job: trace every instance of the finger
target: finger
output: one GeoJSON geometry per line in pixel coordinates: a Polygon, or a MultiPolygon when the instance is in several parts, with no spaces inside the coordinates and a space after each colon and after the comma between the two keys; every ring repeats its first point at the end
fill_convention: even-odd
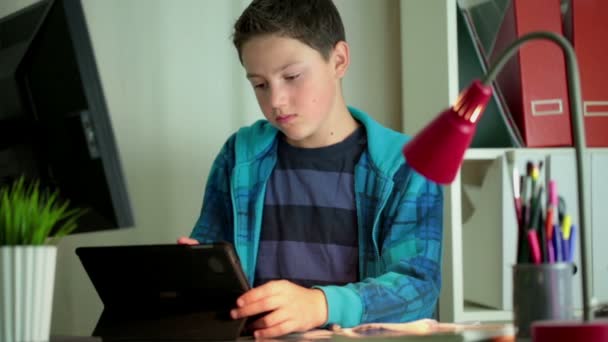
{"type": "Polygon", "coordinates": [[[256,302],[264,298],[272,296],[278,294],[283,286],[285,281],[280,280],[278,281],[271,281],[265,284],[258,287],[252,289],[248,291],[237,299],[237,306],[242,307],[248,304],[256,302]]]}
{"type": "Polygon", "coordinates": [[[276,310],[271,312],[256,320],[249,325],[250,330],[256,330],[268,328],[275,326],[284,322],[288,320],[289,316],[285,310],[276,310]]]}
{"type": "Polygon", "coordinates": [[[289,320],[281,323],[277,325],[267,328],[254,331],[254,336],[257,340],[257,338],[269,338],[283,336],[296,331],[296,324],[293,320],[289,320]]]}
{"type": "Polygon", "coordinates": [[[251,303],[235,309],[231,310],[230,314],[233,319],[252,316],[258,314],[267,312],[275,310],[283,304],[284,300],[281,296],[273,296],[271,295],[255,302],[251,303]]]}
{"type": "Polygon", "coordinates": [[[191,238],[185,237],[181,237],[177,239],[177,244],[186,245],[197,245],[200,243],[196,240],[191,238]]]}

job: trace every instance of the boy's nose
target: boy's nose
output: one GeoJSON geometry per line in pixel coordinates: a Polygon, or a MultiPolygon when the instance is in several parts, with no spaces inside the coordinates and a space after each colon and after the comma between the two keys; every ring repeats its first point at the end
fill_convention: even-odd
{"type": "Polygon", "coordinates": [[[273,109],[274,108],[281,108],[286,104],[286,100],[287,96],[285,91],[279,88],[274,88],[270,90],[270,103],[273,109]]]}

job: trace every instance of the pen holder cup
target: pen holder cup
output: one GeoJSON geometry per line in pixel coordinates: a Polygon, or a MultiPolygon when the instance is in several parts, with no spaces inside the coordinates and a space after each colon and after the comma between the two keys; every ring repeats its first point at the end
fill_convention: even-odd
{"type": "Polygon", "coordinates": [[[530,338],[530,326],[534,321],[549,320],[572,320],[574,311],[572,283],[573,279],[573,263],[549,263],[547,264],[517,264],[513,266],[513,306],[514,324],[517,329],[517,338],[530,338]]]}

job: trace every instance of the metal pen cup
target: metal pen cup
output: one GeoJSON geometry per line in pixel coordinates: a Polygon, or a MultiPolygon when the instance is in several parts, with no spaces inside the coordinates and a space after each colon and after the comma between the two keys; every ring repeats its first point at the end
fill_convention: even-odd
{"type": "Polygon", "coordinates": [[[517,264],[513,266],[513,306],[514,324],[517,329],[517,338],[530,338],[530,325],[535,321],[548,320],[569,320],[573,318],[574,309],[572,284],[573,280],[573,263],[549,263],[547,264],[517,264]]]}

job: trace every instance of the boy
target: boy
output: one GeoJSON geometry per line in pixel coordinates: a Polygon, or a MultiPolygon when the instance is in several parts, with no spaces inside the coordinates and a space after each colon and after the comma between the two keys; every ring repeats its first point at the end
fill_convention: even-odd
{"type": "Polygon", "coordinates": [[[348,327],[368,322],[390,322],[409,321],[432,316],[440,289],[440,264],[442,229],[442,195],[439,187],[412,171],[402,158],[401,149],[408,138],[378,124],[364,112],[345,106],[340,83],[348,68],[350,57],[340,16],[331,0],[254,0],[245,10],[235,24],[233,41],[266,120],[241,129],[229,138],[213,164],[206,187],[201,214],[190,237],[177,239],[182,244],[208,243],[223,240],[233,243],[253,289],[242,295],[231,312],[233,319],[263,314],[251,325],[255,337],[272,337],[332,324],[348,327]]]}

